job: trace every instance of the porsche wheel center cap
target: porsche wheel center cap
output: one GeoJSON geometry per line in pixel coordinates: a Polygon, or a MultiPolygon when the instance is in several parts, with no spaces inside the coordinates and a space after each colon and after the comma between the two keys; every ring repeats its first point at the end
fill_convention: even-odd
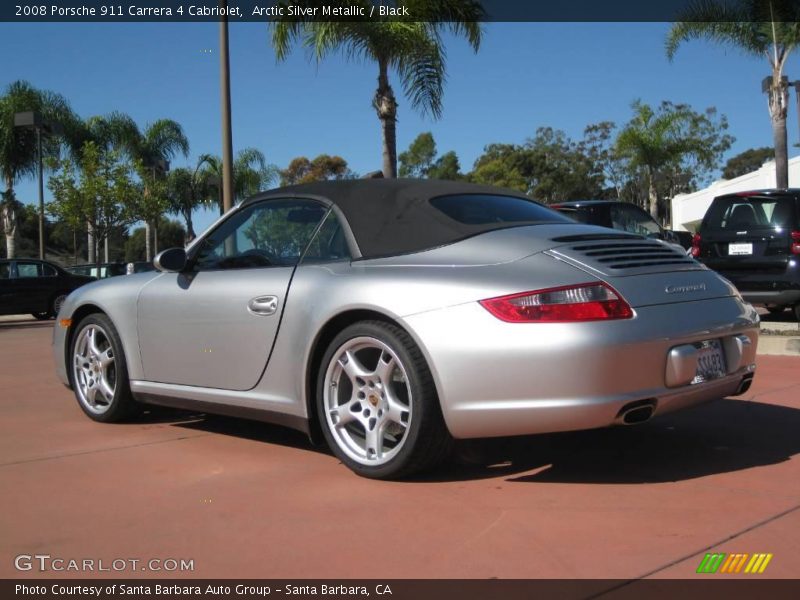
{"type": "Polygon", "coordinates": [[[369,403],[376,408],[379,402],[379,398],[376,395],[370,394],[368,398],[369,403]]]}

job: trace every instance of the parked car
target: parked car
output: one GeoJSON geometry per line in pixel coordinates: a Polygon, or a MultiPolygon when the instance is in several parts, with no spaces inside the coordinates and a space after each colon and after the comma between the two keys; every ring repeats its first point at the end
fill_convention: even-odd
{"type": "Polygon", "coordinates": [[[99,267],[95,264],[85,264],[66,267],[66,271],[75,274],[90,276],[95,278],[102,279],[109,277],[122,275],[126,274],[126,267],[125,263],[116,262],[112,263],[100,263],[99,267]]]}
{"type": "Polygon", "coordinates": [[[110,422],[124,419],[145,402],[249,417],[284,424],[324,438],[338,458],[355,472],[373,478],[398,478],[433,466],[447,454],[452,439],[530,434],[638,423],[673,410],[745,392],[754,376],[759,316],[728,282],[678,249],[636,235],[580,224],[513,191],[458,182],[372,179],[313,183],[269,191],[243,202],[187,248],[167,249],[154,259],[159,271],[103,280],[68,297],[52,342],[58,377],[74,390],[79,405],[92,420],[110,422]]]}
{"type": "Polygon", "coordinates": [[[800,321],[800,189],[787,189],[744,192],[721,196],[714,199],[704,217],[693,242],[692,254],[699,260],[734,283],[747,301],[764,306],[772,312],[781,312],[790,307],[796,318],[800,321]]]}
{"type": "Polygon", "coordinates": [[[69,293],[81,286],[96,279],[92,277],[71,274],[55,264],[46,261],[33,259],[0,259],[0,314],[4,315],[29,313],[38,319],[45,319],[55,316],[69,293]]]}
{"type": "Polygon", "coordinates": [[[550,207],[569,216],[579,222],[621,230],[681,245],[687,251],[691,246],[692,234],[688,232],[681,232],[665,229],[647,212],[635,204],[613,200],[587,200],[583,201],[572,201],[550,205],[550,207]]]}

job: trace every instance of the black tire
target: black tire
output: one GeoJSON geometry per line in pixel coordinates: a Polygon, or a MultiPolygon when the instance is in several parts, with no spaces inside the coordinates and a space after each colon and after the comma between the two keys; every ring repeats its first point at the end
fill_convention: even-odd
{"type": "MultiPolygon", "coordinates": [[[[130,390],[126,362],[123,348],[117,331],[110,319],[103,313],[94,313],[83,318],[77,326],[71,341],[67,364],[70,379],[78,404],[88,417],[99,422],[110,423],[124,421],[141,411],[142,405],[134,400],[130,390]],[[103,393],[104,388],[96,387],[93,398],[97,399],[92,403],[87,387],[91,387],[87,375],[91,363],[89,357],[80,365],[76,359],[76,352],[90,352],[85,335],[91,327],[96,332],[102,332],[101,336],[95,338],[97,347],[104,352],[111,350],[112,364],[105,368],[102,377],[110,383],[113,382],[113,394],[107,399],[103,393]],[[101,398],[97,398],[97,394],[101,394],[101,398]]],[[[94,374],[95,387],[99,385],[100,377],[100,362],[94,361],[97,370],[94,374]]]]}
{"type": "MultiPolygon", "coordinates": [[[[453,441],[445,425],[438,397],[430,370],[421,352],[407,332],[394,325],[379,321],[362,321],[349,326],[335,337],[324,354],[317,377],[317,410],[322,431],[330,448],[343,463],[358,475],[376,479],[400,479],[432,468],[441,462],[449,453],[453,441]],[[397,385],[404,389],[410,389],[408,421],[401,440],[391,452],[397,452],[388,461],[381,464],[364,464],[370,457],[361,457],[361,462],[351,457],[344,448],[348,445],[333,431],[337,429],[326,411],[325,385],[329,370],[335,372],[338,364],[335,360],[348,343],[353,343],[358,337],[376,340],[388,347],[395,356],[404,372],[396,368],[389,380],[391,385],[397,385]],[[395,377],[400,377],[401,383],[395,383],[395,377]]],[[[376,411],[381,405],[388,416],[390,410],[377,397],[370,395],[369,400],[376,411]]],[[[360,427],[363,432],[365,424],[356,425],[355,421],[346,427],[360,427]]],[[[351,393],[351,402],[355,402],[356,392],[354,387],[351,393]]],[[[342,387],[337,382],[331,389],[337,390],[342,387]]],[[[383,358],[383,350],[373,350],[383,358]]],[[[364,433],[365,452],[369,454],[364,433]]],[[[398,428],[396,424],[390,423],[386,426],[398,428]]],[[[381,433],[381,447],[385,439],[381,433]]],[[[364,408],[370,409],[365,399],[364,408]]],[[[342,407],[348,402],[338,402],[342,407]]],[[[377,366],[371,375],[378,372],[377,366]]]]}
{"type": "Polygon", "coordinates": [[[780,305],[778,306],[774,305],[770,305],[772,306],[767,306],[765,307],[770,314],[776,314],[774,315],[780,314],[784,312],[786,308],[786,306],[780,305]]]}
{"type": "Polygon", "coordinates": [[[46,320],[51,319],[53,315],[49,312],[42,312],[38,313],[31,313],[32,316],[38,320],[46,320]]]}
{"type": "Polygon", "coordinates": [[[57,292],[53,297],[50,302],[50,313],[55,317],[57,317],[61,306],[68,296],[69,292],[57,292]]]}

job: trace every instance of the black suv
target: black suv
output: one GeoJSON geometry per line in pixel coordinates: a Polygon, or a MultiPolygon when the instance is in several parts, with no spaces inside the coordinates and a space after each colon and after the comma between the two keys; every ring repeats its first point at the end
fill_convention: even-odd
{"type": "Polygon", "coordinates": [[[693,239],[692,255],[733,282],[748,302],[764,306],[775,314],[791,306],[796,318],[800,321],[800,189],[786,189],[745,192],[721,196],[714,199],[693,239]]]}
{"type": "Polygon", "coordinates": [[[0,259],[0,315],[29,313],[39,319],[46,319],[56,315],[66,296],[76,288],[96,280],[92,277],[74,275],[49,262],[35,259],[0,259]]]}
{"type": "Polygon", "coordinates": [[[572,201],[555,204],[548,206],[579,222],[611,228],[663,240],[689,248],[691,244],[691,234],[687,232],[676,232],[665,229],[647,212],[635,204],[613,200],[585,200],[581,201],[572,201]]]}

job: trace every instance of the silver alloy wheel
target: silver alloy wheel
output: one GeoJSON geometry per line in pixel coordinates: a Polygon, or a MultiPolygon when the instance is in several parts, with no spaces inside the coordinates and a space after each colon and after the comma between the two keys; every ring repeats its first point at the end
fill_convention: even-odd
{"type": "Polygon", "coordinates": [[[113,349],[108,335],[100,325],[92,323],[82,329],[78,334],[74,345],[73,358],[73,379],[79,400],[86,410],[96,414],[102,414],[108,411],[114,398],[116,387],[116,367],[113,349]]]}
{"type": "Polygon", "coordinates": [[[377,466],[385,464],[394,458],[405,443],[412,418],[412,393],[406,370],[396,353],[385,343],[372,337],[363,336],[349,340],[337,349],[327,368],[323,391],[323,404],[327,426],[339,448],[350,458],[363,465],[377,466]]]}

